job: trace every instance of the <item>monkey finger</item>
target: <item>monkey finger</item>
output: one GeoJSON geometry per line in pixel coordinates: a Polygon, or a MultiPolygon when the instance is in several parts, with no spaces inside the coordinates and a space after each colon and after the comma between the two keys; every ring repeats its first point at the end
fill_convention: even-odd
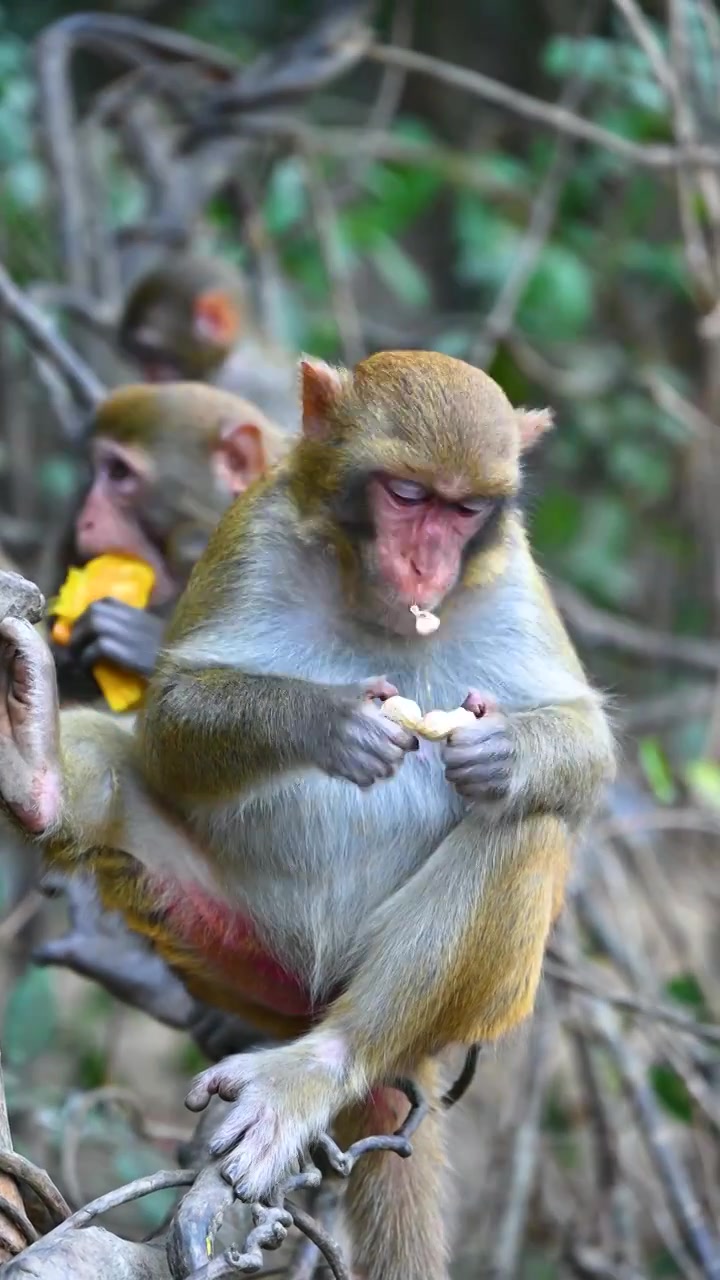
{"type": "Polygon", "coordinates": [[[86,646],[78,655],[78,659],[82,666],[89,669],[102,662],[109,662],[121,667],[127,668],[133,664],[134,660],[127,648],[114,637],[102,636],[86,646]]]}
{"type": "Polygon", "coordinates": [[[480,786],[497,786],[509,783],[512,774],[510,769],[504,764],[499,763],[479,769],[472,765],[461,767],[454,766],[446,769],[445,774],[446,780],[456,786],[460,783],[476,783],[480,786]]]}
{"type": "Polygon", "coordinates": [[[363,697],[371,700],[376,699],[383,701],[398,695],[398,689],[383,676],[370,678],[363,686],[363,697]]]}
{"type": "Polygon", "coordinates": [[[458,794],[468,801],[487,802],[501,801],[507,799],[509,789],[508,785],[494,784],[482,784],[470,780],[454,784],[458,794]]]}
{"type": "Polygon", "coordinates": [[[454,745],[466,745],[477,744],[495,739],[499,737],[508,738],[508,726],[505,717],[499,716],[487,716],[468,726],[454,729],[447,741],[454,745]]]}
{"type": "Polygon", "coordinates": [[[444,764],[451,767],[477,764],[485,766],[494,762],[510,761],[514,754],[512,745],[507,739],[499,739],[494,741],[470,745],[466,746],[451,744],[446,747],[443,756],[444,764]]]}
{"type": "Polygon", "coordinates": [[[419,749],[419,742],[417,736],[398,724],[384,717],[378,724],[378,739],[381,743],[390,744],[397,748],[402,753],[419,749]]]}
{"type": "MultiPolygon", "coordinates": [[[[211,1097],[230,1087],[230,1082],[234,1079],[232,1069],[228,1070],[231,1059],[220,1066],[206,1070],[196,1077],[185,1099],[185,1106],[192,1111],[202,1111],[208,1104],[211,1097]]],[[[238,1095],[234,1095],[232,1100],[238,1095]]]]}
{"type": "Polygon", "coordinates": [[[262,1120],[264,1109],[256,1102],[248,1102],[247,1104],[239,1103],[233,1107],[229,1114],[213,1134],[209,1147],[211,1155],[218,1157],[225,1155],[242,1142],[250,1130],[262,1120]]]}
{"type": "Polygon", "coordinates": [[[471,688],[465,698],[462,704],[463,708],[469,710],[478,717],[488,716],[498,711],[498,704],[496,699],[489,694],[484,693],[475,688],[471,688]]]}

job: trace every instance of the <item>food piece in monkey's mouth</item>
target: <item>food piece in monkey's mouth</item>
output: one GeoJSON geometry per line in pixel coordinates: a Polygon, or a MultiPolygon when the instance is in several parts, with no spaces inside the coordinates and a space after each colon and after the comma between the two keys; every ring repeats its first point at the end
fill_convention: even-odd
{"type": "Polygon", "coordinates": [[[477,718],[474,713],[463,707],[459,707],[451,711],[434,710],[423,715],[418,704],[412,700],[394,696],[383,702],[381,710],[383,714],[409,731],[432,741],[439,741],[445,739],[456,729],[475,723],[477,718]]]}
{"type": "Polygon", "coordinates": [[[429,610],[422,609],[417,605],[412,605],[409,610],[415,617],[416,632],[420,635],[429,635],[433,633],[439,628],[441,620],[429,610]]]}

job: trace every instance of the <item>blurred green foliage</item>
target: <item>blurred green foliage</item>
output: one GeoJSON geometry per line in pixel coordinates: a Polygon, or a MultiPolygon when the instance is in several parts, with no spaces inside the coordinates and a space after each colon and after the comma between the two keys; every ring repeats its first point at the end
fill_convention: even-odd
{"type": "MultiPolygon", "coordinates": [[[[647,379],[657,379],[694,403],[702,403],[701,357],[672,181],[602,149],[577,144],[552,225],[519,299],[512,341],[501,340],[490,368],[516,402],[554,405],[559,426],[528,465],[526,505],[541,563],[598,604],[669,630],[701,633],[709,623],[705,564],[687,496],[687,465],[693,444],[687,426],[653,403],[647,379]]],[[[423,163],[317,153],[310,167],[301,156],[278,152],[261,196],[260,217],[281,271],[283,337],[294,347],[339,359],[342,347],[310,183],[318,171],[335,203],[335,220],[321,231],[356,292],[369,346],[428,345],[461,357],[472,353],[485,317],[514,270],[525,244],[530,213],[554,160],[552,135],[511,117],[499,119],[480,99],[459,95],[457,117],[443,110],[452,91],[422,92],[411,79],[397,114],[384,125],[394,141],[423,148],[423,163]]],[[[472,66],[474,20],[492,48],[483,69],[533,93],[556,97],[578,73],[587,83],[582,115],[638,144],[672,139],[667,102],[645,56],[620,25],[604,22],[602,34],[579,39],[544,26],[527,0],[457,6],[454,53],[443,40],[443,55],[472,66]],[[515,37],[531,21],[545,32],[538,44],[515,37]],[[503,20],[511,25],[507,48],[500,48],[503,20]]],[[[39,146],[32,38],[46,23],[74,10],[60,0],[0,0],[0,254],[20,282],[62,278],[50,186],[39,146]]],[[[32,1070],[58,1041],[76,1088],[95,1089],[107,1082],[112,1001],[99,991],[89,995],[68,1036],[60,1024],[57,974],[30,968],[11,988],[1,1032],[8,1098],[15,1116],[42,1106],[42,1123],[51,1148],[60,1149],[71,1109],[66,1083],[40,1088],[32,1070]]],[[[228,0],[147,6],[138,2],[124,9],[218,44],[244,62],[271,40],[289,32],[311,4],[244,0],[241,11],[228,0]]],[[[704,757],[704,735],[685,725],[669,746],[662,734],[639,739],[638,766],[655,801],[670,806],[686,795],[716,811],[720,803],[720,767],[704,757]]],[[[122,1182],[158,1168],[157,1152],[115,1108],[87,1117],[86,1133],[108,1152],[109,1181],[122,1182]]],[[[143,217],[146,193],[111,142],[93,152],[104,203],[98,214],[115,229],[143,217]]],[[[307,111],[319,131],[327,121],[363,128],[377,84],[353,77],[350,89],[341,81],[307,111]]],[[[253,269],[252,251],[239,240],[237,210],[223,192],[204,213],[200,236],[205,247],[253,269]]],[[[574,1173],[582,1161],[574,1107],[553,1087],[541,1125],[563,1167],[574,1173]]],[[[659,1056],[646,1080],[667,1116],[683,1125],[692,1123],[694,1104],[680,1075],[659,1056]]],[[[617,660],[601,672],[609,686],[649,695],[666,691],[668,669],[636,659],[617,660]]],[[[76,461],[56,447],[39,460],[36,478],[41,499],[63,500],[76,484],[76,461]]],[[[696,974],[682,971],[669,980],[662,995],[705,1022],[713,1020],[709,1001],[696,974]]],[[[709,102],[717,95],[716,72],[703,28],[690,31],[691,57],[709,102]]],[[[524,1257],[522,1274],[536,1278],[561,1274],[543,1248],[524,1257]]],[[[163,1192],[139,1204],[146,1229],[160,1224],[173,1196],[163,1192]]],[[[177,1069],[184,1077],[204,1065],[198,1050],[186,1040],[178,1047],[177,1069]]],[[[650,1261],[652,1275],[678,1274],[671,1256],[659,1251],[650,1261]]],[[[432,31],[433,0],[420,13],[420,31],[432,31]]],[[[619,1095],[620,1083],[608,1067],[608,1085],[619,1095]]]]}
{"type": "MultiPolygon", "coordinates": [[[[675,351],[672,332],[685,318],[690,301],[671,190],[661,190],[656,173],[639,171],[611,153],[583,146],[562,191],[557,219],[524,290],[514,328],[560,372],[557,389],[535,386],[502,346],[495,369],[515,397],[553,399],[561,428],[544,450],[541,467],[552,478],[528,504],[536,543],[546,564],[604,605],[626,610],[644,598],[648,564],[662,547],[668,573],[682,580],[690,554],[687,527],[675,504],[679,463],[687,441],[677,423],[654,407],[636,375],[649,366],[683,391],[689,383],[685,345],[675,351]],[[589,390],[564,393],[564,376],[572,375],[589,390]]],[[[489,194],[447,181],[434,166],[329,159],[321,166],[329,185],[342,188],[333,250],[351,276],[373,278],[373,295],[387,294],[388,310],[422,331],[422,341],[461,356],[470,352],[484,314],[513,268],[526,231],[527,214],[550,164],[554,145],[547,135],[526,130],[510,151],[499,142],[469,147],[466,158],[489,194]],[[442,314],[447,299],[461,303],[449,324],[442,314]],[[428,236],[442,243],[441,275],[428,236]]],[[[53,274],[53,244],[44,175],[33,133],[33,83],[26,23],[11,0],[0,6],[0,167],[4,174],[4,235],[11,264],[19,277],[53,274]]],[[[643,52],[619,30],[582,39],[551,32],[537,55],[537,73],[559,88],[578,72],[586,78],[590,117],[638,142],[669,138],[667,104],[643,52]]],[[[261,209],[284,275],[286,336],[299,347],[337,357],[338,335],[328,302],[328,281],[302,164],[292,156],[277,159],[261,209]]],[[[249,6],[241,24],[225,0],[177,8],[176,25],[249,59],[267,32],[261,6],[249,6]]],[[[111,149],[102,160],[109,220],[119,225],[141,214],[142,195],[111,149]]],[[[432,113],[404,112],[389,125],[394,136],[443,148],[442,132],[432,113]]],[[[205,233],[215,247],[236,259],[246,256],[237,242],[235,224],[220,199],[209,209],[205,233]]],[[[670,625],[681,627],[696,614],[691,591],[678,589],[670,625]]],[[[304,7],[273,7],[280,31],[291,29],[304,7]]],[[[483,107],[471,98],[467,113],[481,118],[483,107]]]]}

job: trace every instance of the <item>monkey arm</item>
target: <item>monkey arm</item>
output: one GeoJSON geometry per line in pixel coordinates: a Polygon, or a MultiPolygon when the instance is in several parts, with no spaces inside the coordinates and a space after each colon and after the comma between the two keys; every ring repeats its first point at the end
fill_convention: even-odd
{"type": "Polygon", "coordinates": [[[329,685],[296,678],[245,673],[229,667],[210,667],[192,671],[167,661],[152,682],[140,721],[140,744],[145,774],[161,793],[202,800],[236,797],[242,788],[287,771],[314,766],[333,776],[347,777],[361,785],[368,785],[377,776],[387,776],[415,740],[379,713],[369,700],[398,692],[380,678],[356,685],[329,685]]]}
{"type": "Polygon", "coordinates": [[[568,864],[567,831],[561,819],[548,815],[488,823],[471,814],[451,832],[421,869],[371,916],[357,942],[359,963],[344,993],[331,1005],[322,1023],[294,1044],[262,1054],[233,1057],[200,1075],[187,1100],[192,1109],[201,1109],[215,1092],[236,1104],[213,1138],[213,1154],[225,1157],[223,1171],[243,1198],[262,1197],[307,1143],[313,1140],[339,1109],[365,1096],[375,1085],[416,1070],[421,1061],[452,1042],[492,1041],[518,1024],[532,1011],[548,932],[561,903],[568,864]]]}
{"type": "Polygon", "coordinates": [[[510,734],[515,756],[509,799],[513,808],[525,812],[553,812],[569,818],[582,818],[592,808],[602,785],[612,780],[615,772],[615,754],[611,731],[597,696],[589,691],[588,696],[563,704],[512,714],[508,717],[510,734]]]}

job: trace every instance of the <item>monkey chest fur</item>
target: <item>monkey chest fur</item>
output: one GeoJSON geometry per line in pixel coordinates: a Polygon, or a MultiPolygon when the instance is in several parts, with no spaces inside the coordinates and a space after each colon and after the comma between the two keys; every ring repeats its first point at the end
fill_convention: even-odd
{"type": "MultiPolygon", "coordinates": [[[[313,996],[322,999],[346,979],[356,962],[357,939],[372,910],[406,882],[434,852],[465,813],[463,803],[445,779],[441,745],[421,740],[418,752],[407,754],[395,777],[365,791],[348,782],[327,777],[314,768],[270,780],[240,800],[194,812],[192,822],[199,837],[214,853],[225,901],[233,901],[240,918],[251,921],[263,943],[288,971],[299,975],[313,996]]],[[[414,698],[425,708],[458,706],[466,691],[457,679],[429,681],[425,674],[387,662],[379,668],[376,655],[373,664],[362,660],[334,680],[353,682],[380,668],[406,695],[414,698]]],[[[228,929],[225,942],[236,932],[228,929]]]]}

